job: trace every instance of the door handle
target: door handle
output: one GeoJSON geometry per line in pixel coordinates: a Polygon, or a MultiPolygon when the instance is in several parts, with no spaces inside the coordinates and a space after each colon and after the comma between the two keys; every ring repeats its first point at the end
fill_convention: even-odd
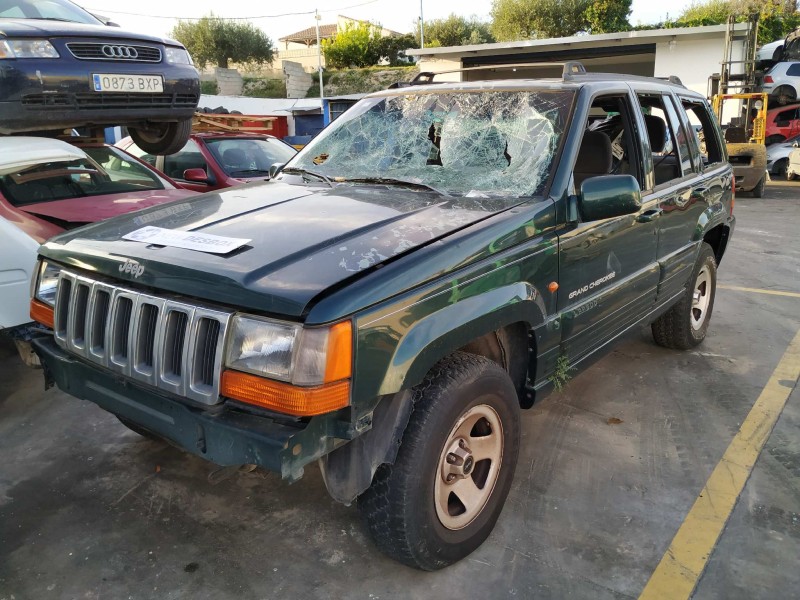
{"type": "Polygon", "coordinates": [[[663,209],[661,208],[657,208],[646,211],[636,217],[636,221],[642,223],[651,222],[662,215],[663,209]]]}

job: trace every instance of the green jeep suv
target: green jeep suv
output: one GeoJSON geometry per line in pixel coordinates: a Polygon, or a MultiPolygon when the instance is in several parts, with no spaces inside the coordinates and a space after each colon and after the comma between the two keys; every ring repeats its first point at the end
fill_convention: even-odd
{"type": "Polygon", "coordinates": [[[67,232],[42,245],[31,307],[34,317],[54,331],[33,341],[49,381],[73,396],[97,403],[138,433],[161,438],[219,465],[253,464],[297,481],[307,463],[318,460],[329,494],[345,505],[355,501],[378,547],[397,560],[427,570],[442,568],[468,555],[490,535],[511,486],[520,443],[520,413],[573,369],[634,327],[651,324],[656,344],[686,350],[704,340],[713,308],[717,271],[734,227],[732,176],[720,130],[705,98],[677,84],[657,79],[588,73],[569,63],[562,78],[411,85],[370,95],[348,110],[291,160],[271,182],[212,193],[67,232]]]}

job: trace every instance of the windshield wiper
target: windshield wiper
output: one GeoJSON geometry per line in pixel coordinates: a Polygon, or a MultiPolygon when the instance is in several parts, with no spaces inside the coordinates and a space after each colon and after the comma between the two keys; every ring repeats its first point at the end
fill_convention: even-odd
{"type": "Polygon", "coordinates": [[[330,178],[323,174],[311,171],[303,168],[295,167],[288,167],[290,168],[285,168],[280,172],[287,173],[298,173],[304,175],[309,175],[315,177],[328,184],[332,188],[334,187],[333,183],[330,178]]]}
{"type": "Polygon", "coordinates": [[[336,178],[336,182],[361,183],[371,183],[403,186],[432,191],[438,194],[446,196],[450,196],[450,194],[424,183],[397,178],[385,177],[366,177],[362,178],[336,178]]]}

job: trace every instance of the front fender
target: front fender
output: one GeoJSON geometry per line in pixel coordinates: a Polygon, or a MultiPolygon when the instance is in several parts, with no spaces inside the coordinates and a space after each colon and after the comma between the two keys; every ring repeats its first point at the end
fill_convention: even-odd
{"type": "Polygon", "coordinates": [[[419,383],[435,364],[444,357],[468,344],[472,340],[512,323],[522,322],[529,329],[544,321],[545,309],[540,293],[528,282],[516,282],[458,301],[415,321],[402,337],[392,353],[388,368],[379,387],[379,395],[393,394],[419,383]]]}

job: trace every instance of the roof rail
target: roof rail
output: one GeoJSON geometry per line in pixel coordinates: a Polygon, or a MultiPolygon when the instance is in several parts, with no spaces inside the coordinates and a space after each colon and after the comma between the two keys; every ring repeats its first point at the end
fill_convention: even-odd
{"type": "Polygon", "coordinates": [[[672,84],[679,85],[683,87],[685,87],[680,78],[674,75],[669,75],[671,76],[664,76],[656,77],[656,79],[658,79],[666,81],[672,84]]]}
{"type": "Polygon", "coordinates": [[[435,77],[441,75],[486,70],[510,70],[514,71],[520,68],[562,66],[562,80],[567,81],[572,79],[574,75],[584,74],[587,72],[582,63],[575,61],[567,62],[539,62],[512,64],[490,65],[486,65],[474,67],[467,67],[439,72],[421,72],[417,75],[409,82],[398,82],[390,85],[388,89],[393,89],[425,84],[442,83],[433,81],[435,77]]]}

